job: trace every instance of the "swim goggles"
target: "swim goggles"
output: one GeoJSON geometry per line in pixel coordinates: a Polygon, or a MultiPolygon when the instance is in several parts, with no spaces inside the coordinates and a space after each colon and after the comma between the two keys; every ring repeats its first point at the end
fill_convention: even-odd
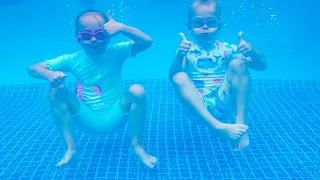
{"type": "Polygon", "coordinates": [[[80,39],[85,40],[89,40],[93,37],[94,37],[98,40],[103,40],[109,37],[107,35],[104,31],[105,30],[99,30],[94,32],[88,31],[84,31],[80,32],[77,38],[78,42],[80,39]]]}
{"type": "Polygon", "coordinates": [[[211,17],[206,19],[200,18],[193,18],[192,22],[189,25],[194,28],[199,28],[205,25],[206,25],[211,28],[213,28],[219,26],[220,22],[221,21],[217,21],[217,19],[213,17],[211,17]]]}

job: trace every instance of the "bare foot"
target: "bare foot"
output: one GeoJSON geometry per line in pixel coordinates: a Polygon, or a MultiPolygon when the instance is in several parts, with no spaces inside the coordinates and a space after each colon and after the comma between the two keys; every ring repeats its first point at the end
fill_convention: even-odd
{"type": "Polygon", "coordinates": [[[217,129],[218,133],[223,137],[233,142],[236,141],[243,136],[246,131],[247,131],[248,127],[248,126],[241,124],[230,124],[222,123],[217,129]]]}
{"type": "Polygon", "coordinates": [[[62,160],[59,162],[58,162],[56,166],[59,167],[65,166],[70,164],[79,161],[80,157],[77,151],[71,150],[67,150],[67,151],[64,156],[62,160]]]}
{"type": "Polygon", "coordinates": [[[234,151],[240,151],[242,150],[249,145],[249,139],[248,132],[247,132],[238,140],[240,141],[236,142],[233,148],[234,151]]]}
{"type": "Polygon", "coordinates": [[[131,146],[129,150],[130,154],[138,158],[146,165],[151,168],[153,168],[157,162],[157,158],[151,155],[146,153],[143,148],[142,146],[133,146],[135,147],[131,146]]]}

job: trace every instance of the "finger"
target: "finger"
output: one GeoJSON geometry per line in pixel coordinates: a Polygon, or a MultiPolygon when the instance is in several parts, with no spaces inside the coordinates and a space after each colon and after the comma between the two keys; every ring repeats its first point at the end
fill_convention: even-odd
{"type": "Polygon", "coordinates": [[[110,20],[108,21],[113,20],[113,18],[111,14],[110,9],[107,13],[107,18],[110,20]]]}
{"type": "Polygon", "coordinates": [[[239,39],[240,43],[242,41],[244,41],[243,36],[243,32],[241,30],[238,34],[239,39]]]}
{"type": "Polygon", "coordinates": [[[65,78],[63,77],[59,77],[56,79],[58,80],[56,81],[60,83],[65,81],[65,78]]]}
{"type": "Polygon", "coordinates": [[[239,50],[244,47],[246,46],[242,43],[238,43],[240,44],[237,46],[238,51],[239,50]]]}
{"type": "Polygon", "coordinates": [[[182,41],[181,45],[184,45],[191,46],[191,42],[189,41],[183,40],[185,41],[182,41]]]}
{"type": "Polygon", "coordinates": [[[246,49],[246,46],[239,46],[238,51],[242,51],[246,49]]]}
{"type": "Polygon", "coordinates": [[[180,49],[180,54],[183,55],[187,55],[188,53],[188,51],[181,51],[180,49]]]}
{"type": "Polygon", "coordinates": [[[180,32],[182,33],[179,33],[179,34],[181,37],[183,41],[187,41],[186,37],[185,37],[184,33],[180,32]]]}
{"type": "Polygon", "coordinates": [[[238,50],[242,53],[248,51],[248,48],[244,46],[245,47],[242,47],[238,50]]]}
{"type": "Polygon", "coordinates": [[[60,76],[61,76],[65,78],[66,77],[68,76],[62,72],[61,71],[60,76]]]}
{"type": "Polygon", "coordinates": [[[181,43],[180,48],[186,49],[190,49],[190,45],[186,44],[182,44],[181,43]]]}
{"type": "Polygon", "coordinates": [[[189,51],[190,50],[183,48],[181,48],[179,49],[181,53],[188,53],[189,51]]]}
{"type": "Polygon", "coordinates": [[[60,84],[62,81],[59,79],[54,79],[52,83],[56,85],[60,84]]]}

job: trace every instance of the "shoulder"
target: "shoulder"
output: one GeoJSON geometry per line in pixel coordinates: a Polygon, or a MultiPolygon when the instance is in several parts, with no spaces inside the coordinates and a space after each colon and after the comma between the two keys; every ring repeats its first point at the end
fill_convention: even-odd
{"type": "Polygon", "coordinates": [[[83,54],[79,51],[80,52],[70,53],[63,54],[54,58],[46,59],[45,58],[45,62],[48,64],[53,63],[62,63],[77,60],[75,59],[80,59],[80,58],[82,55],[83,54]]]}
{"type": "Polygon", "coordinates": [[[125,41],[127,42],[122,42],[116,43],[107,47],[106,53],[106,57],[110,59],[110,58],[116,60],[116,61],[120,60],[120,62],[122,62],[129,57],[131,57],[131,41],[125,41]]]}
{"type": "Polygon", "coordinates": [[[126,49],[131,47],[131,41],[128,41],[124,42],[119,42],[112,45],[108,46],[107,51],[111,53],[122,49],[126,49]]]}
{"type": "Polygon", "coordinates": [[[72,53],[68,53],[58,56],[57,59],[72,61],[77,59],[81,59],[84,55],[85,54],[81,51],[79,51],[72,53]]]}
{"type": "Polygon", "coordinates": [[[80,52],[77,52],[73,53],[69,53],[61,55],[57,57],[51,59],[47,59],[44,61],[50,70],[59,70],[68,71],[72,69],[73,69],[73,67],[81,58],[81,53],[80,52]]]}

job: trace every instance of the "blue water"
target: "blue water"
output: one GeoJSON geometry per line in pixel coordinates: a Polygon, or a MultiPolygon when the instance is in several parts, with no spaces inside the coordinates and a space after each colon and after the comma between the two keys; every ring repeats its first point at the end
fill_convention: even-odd
{"type": "MultiPolygon", "coordinates": [[[[96,4],[83,3],[79,0],[57,0],[50,4],[46,1],[24,0],[23,2],[5,6],[0,4],[0,21],[5,28],[0,28],[1,39],[0,50],[1,54],[0,69],[1,76],[7,78],[0,78],[0,84],[31,83],[37,83],[41,81],[33,79],[26,74],[26,68],[32,64],[67,53],[72,53],[80,48],[74,37],[74,19],[79,12],[87,8],[94,8],[106,12],[110,9],[114,14],[116,20],[137,27],[151,36],[154,42],[151,48],[125,63],[123,75],[125,79],[144,79],[167,78],[169,66],[181,40],[179,33],[183,32],[190,38],[185,23],[187,19],[187,13],[188,7],[192,0],[107,0],[96,0],[96,4]]],[[[320,46],[320,35],[320,13],[317,8],[320,2],[313,0],[301,1],[289,1],[269,0],[265,1],[247,0],[221,0],[221,5],[223,12],[222,17],[224,22],[219,39],[234,44],[238,43],[238,32],[243,31],[245,39],[267,55],[268,60],[270,61],[268,70],[264,72],[251,72],[254,79],[306,80],[320,80],[319,68],[320,62],[315,58],[320,46]]],[[[73,81],[69,77],[67,81],[73,81]]]]}
{"type": "MultiPolygon", "coordinates": [[[[0,1],[1,44],[0,79],[0,179],[268,179],[320,179],[320,83],[319,62],[316,53],[320,48],[319,41],[320,23],[319,2],[311,1],[286,1],[270,0],[266,1],[240,0],[221,1],[224,25],[219,39],[232,43],[238,43],[237,32],[244,31],[244,38],[266,53],[270,63],[268,70],[261,72],[252,72],[253,82],[253,92],[249,112],[250,146],[242,152],[233,152],[232,147],[228,142],[217,137],[204,126],[196,124],[189,120],[167,79],[169,66],[180,42],[179,31],[189,35],[184,24],[187,18],[187,10],[191,0],[138,0],[134,1],[124,0],[72,0],[68,1],[58,0],[53,2],[30,0],[20,0],[10,1],[0,1]],[[135,58],[127,61],[124,67],[125,88],[135,82],[143,84],[148,94],[148,111],[143,142],[148,152],[158,157],[159,161],[155,168],[150,170],[128,154],[129,137],[127,127],[118,133],[107,136],[92,136],[77,130],[77,137],[82,161],[67,168],[55,168],[65,151],[65,147],[51,117],[46,96],[48,89],[46,82],[28,77],[26,70],[29,65],[66,53],[70,53],[80,49],[73,36],[74,25],[73,21],[78,12],[87,8],[96,8],[105,12],[110,9],[115,15],[116,20],[139,28],[151,36],[154,42],[152,47],[135,58]]],[[[68,77],[69,89],[73,88],[73,77],[68,77]]],[[[120,36],[112,41],[116,42],[126,39],[120,36]]]]}
{"type": "MultiPolygon", "coordinates": [[[[1,97],[0,102],[0,179],[127,179],[254,179],[320,179],[320,126],[319,122],[320,114],[320,83],[315,81],[268,81],[258,80],[254,81],[253,97],[249,112],[250,128],[250,146],[242,152],[233,153],[229,143],[217,137],[205,127],[191,122],[186,116],[173,92],[170,84],[166,79],[158,80],[125,81],[125,88],[134,83],[142,83],[148,91],[148,98],[149,106],[146,123],[143,143],[149,152],[158,157],[159,161],[155,168],[150,170],[128,154],[129,137],[127,127],[118,133],[107,136],[91,136],[80,131],[76,132],[81,154],[81,162],[68,168],[58,169],[54,166],[64,154],[65,146],[51,118],[46,97],[47,84],[34,85],[16,85],[0,86],[1,97]]],[[[69,84],[70,89],[74,86],[69,84]]]]}

